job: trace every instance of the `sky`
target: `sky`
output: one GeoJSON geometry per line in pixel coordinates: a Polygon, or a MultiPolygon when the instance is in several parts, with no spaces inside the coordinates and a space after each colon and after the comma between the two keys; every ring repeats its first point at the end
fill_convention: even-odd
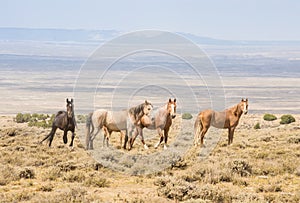
{"type": "Polygon", "coordinates": [[[209,0],[130,0],[42,0],[0,0],[0,27],[35,28],[52,28],[75,29],[102,30],[115,30],[123,32],[129,32],[138,30],[151,29],[175,32],[184,32],[210,38],[230,40],[300,40],[300,1],[296,0],[209,0]]]}

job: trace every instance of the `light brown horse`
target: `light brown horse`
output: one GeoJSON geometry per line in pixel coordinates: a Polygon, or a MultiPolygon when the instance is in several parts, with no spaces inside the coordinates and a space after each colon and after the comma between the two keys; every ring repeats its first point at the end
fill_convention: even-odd
{"type": "MultiPolygon", "coordinates": [[[[120,132],[123,130],[126,132],[125,135],[124,149],[126,149],[126,145],[128,137],[132,138],[132,133],[134,132],[135,128],[140,127],[140,120],[142,116],[147,115],[151,112],[153,107],[151,103],[146,100],[145,102],[137,106],[133,107],[128,110],[114,112],[103,109],[96,110],[88,115],[86,123],[86,149],[93,149],[93,141],[98,133],[99,133],[101,129],[104,130],[104,136],[106,139],[109,138],[106,133],[116,132],[120,132]],[[94,133],[95,128],[98,130],[94,133]]],[[[142,142],[145,148],[148,148],[142,137],[142,142]]],[[[130,145],[129,149],[132,147],[130,145]]]]}
{"type": "Polygon", "coordinates": [[[203,147],[203,140],[206,133],[211,125],[217,128],[229,129],[228,130],[228,145],[230,145],[233,141],[233,137],[235,129],[239,122],[239,120],[242,114],[247,114],[248,110],[248,99],[242,99],[241,102],[234,106],[222,112],[217,112],[210,109],[206,110],[203,111],[199,113],[195,121],[194,128],[194,144],[197,145],[199,144],[199,140],[201,139],[201,144],[203,147]]]}
{"type": "Polygon", "coordinates": [[[172,121],[176,116],[176,99],[173,100],[173,102],[170,98],[167,103],[163,106],[158,109],[155,113],[154,118],[150,118],[148,115],[144,115],[141,119],[141,128],[138,129],[142,130],[140,132],[136,131],[131,144],[132,145],[134,141],[138,134],[141,134],[142,138],[143,137],[143,133],[142,129],[146,127],[147,128],[151,130],[157,130],[158,134],[159,134],[160,138],[159,142],[153,147],[157,148],[164,140],[164,149],[168,149],[167,148],[168,133],[171,125],[172,125],[172,121]]]}

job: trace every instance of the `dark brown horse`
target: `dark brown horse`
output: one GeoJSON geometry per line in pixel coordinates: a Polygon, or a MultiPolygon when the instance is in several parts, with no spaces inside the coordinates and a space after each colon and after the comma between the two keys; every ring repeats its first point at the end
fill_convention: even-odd
{"type": "MultiPolygon", "coordinates": [[[[148,115],[144,115],[141,120],[141,130],[145,127],[151,130],[157,130],[158,134],[159,134],[160,138],[159,142],[153,147],[157,148],[164,140],[164,149],[168,149],[167,148],[168,133],[171,125],[172,125],[172,121],[176,116],[176,99],[173,100],[173,102],[170,98],[167,103],[163,106],[158,109],[155,113],[154,118],[149,118],[149,116],[148,115]]],[[[133,140],[134,141],[139,132],[143,137],[143,131],[137,132],[136,130],[133,140]]]]}
{"type": "MultiPolygon", "coordinates": [[[[145,102],[137,106],[133,107],[128,110],[114,112],[103,109],[96,110],[88,115],[86,125],[86,149],[93,149],[93,141],[98,133],[99,133],[101,129],[106,133],[116,132],[120,132],[123,130],[126,132],[125,135],[124,149],[126,149],[126,145],[128,140],[128,136],[132,140],[132,134],[135,129],[140,127],[140,120],[144,115],[148,115],[152,110],[152,104],[146,100],[145,102]],[[94,131],[96,127],[97,131],[95,133],[94,131]]],[[[147,148],[143,138],[140,138],[145,148],[147,148]]],[[[106,139],[109,137],[104,134],[104,136],[106,139]]],[[[131,146],[128,147],[131,149],[131,146]]]]}
{"type": "Polygon", "coordinates": [[[199,144],[199,140],[201,139],[201,145],[203,145],[203,140],[206,133],[211,125],[217,128],[221,128],[228,129],[228,145],[230,145],[233,141],[233,137],[235,129],[239,122],[239,120],[242,114],[247,114],[248,110],[248,99],[242,99],[241,102],[234,106],[222,112],[217,112],[210,109],[206,110],[203,111],[199,113],[195,121],[194,128],[194,144],[197,145],[199,144]]]}
{"type": "Polygon", "coordinates": [[[76,123],[75,119],[74,110],[73,99],[70,100],[66,99],[67,105],[66,104],[67,110],[68,111],[59,111],[56,115],[53,122],[51,132],[39,143],[41,143],[47,139],[49,140],[49,147],[50,147],[54,137],[55,133],[57,129],[58,128],[64,131],[63,140],[65,145],[67,143],[68,139],[67,140],[67,135],[68,131],[71,131],[72,133],[72,139],[70,145],[71,148],[73,146],[73,142],[75,135],[75,129],[76,123]]]}

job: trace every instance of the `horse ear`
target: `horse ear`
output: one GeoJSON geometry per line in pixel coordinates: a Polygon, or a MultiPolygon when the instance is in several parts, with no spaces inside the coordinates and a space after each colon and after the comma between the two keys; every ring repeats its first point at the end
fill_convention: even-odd
{"type": "Polygon", "coordinates": [[[169,102],[172,102],[171,98],[169,98],[169,102]]]}
{"type": "Polygon", "coordinates": [[[145,100],[145,104],[148,104],[148,102],[149,101],[145,100]]]}
{"type": "Polygon", "coordinates": [[[244,98],[243,99],[242,97],[241,102],[244,102],[244,98]]]}
{"type": "Polygon", "coordinates": [[[248,102],[248,98],[246,98],[246,102],[248,102]]]}
{"type": "Polygon", "coordinates": [[[71,102],[72,104],[74,100],[72,99],[74,98],[71,98],[71,102]]]}
{"type": "Polygon", "coordinates": [[[174,98],[174,102],[176,102],[176,98],[174,98]]]}
{"type": "Polygon", "coordinates": [[[69,103],[68,97],[66,100],[67,103],[69,103]]]}

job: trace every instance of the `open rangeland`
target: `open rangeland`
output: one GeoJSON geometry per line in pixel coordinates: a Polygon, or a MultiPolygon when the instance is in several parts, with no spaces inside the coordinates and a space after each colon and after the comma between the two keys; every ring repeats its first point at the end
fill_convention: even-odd
{"type": "MultiPolygon", "coordinates": [[[[184,135],[191,147],[183,154],[181,159],[164,170],[145,175],[129,175],[125,172],[116,171],[109,167],[105,167],[90,156],[93,152],[101,153],[103,135],[99,134],[95,141],[95,150],[86,151],[84,148],[85,144],[80,142],[84,136],[85,124],[79,124],[73,150],[63,143],[63,131],[57,131],[50,149],[46,143],[38,144],[51,130],[48,128],[29,127],[26,123],[17,124],[12,116],[0,116],[0,202],[144,202],[174,202],[174,200],[190,202],[300,202],[300,115],[294,115],[296,122],[286,125],[279,125],[280,119],[273,121],[263,121],[263,115],[254,115],[250,113],[241,117],[240,123],[235,130],[233,145],[227,146],[227,130],[220,130],[220,139],[212,149],[208,157],[202,154],[208,148],[213,139],[214,128],[211,128],[205,138],[206,148],[193,147],[193,130],[194,118],[190,120],[182,120],[178,115],[174,121],[169,134],[169,145],[177,139],[174,135],[184,128],[184,135]],[[260,129],[253,129],[258,122],[260,129]]],[[[131,152],[120,148],[119,133],[112,133],[110,141],[111,147],[118,151],[131,154],[151,154],[157,152],[164,153],[163,144],[157,149],[153,149],[159,138],[155,131],[145,131],[145,136],[149,149],[144,149],[140,141],[136,140],[131,152]]],[[[68,137],[70,143],[70,133],[68,137]]]]}

